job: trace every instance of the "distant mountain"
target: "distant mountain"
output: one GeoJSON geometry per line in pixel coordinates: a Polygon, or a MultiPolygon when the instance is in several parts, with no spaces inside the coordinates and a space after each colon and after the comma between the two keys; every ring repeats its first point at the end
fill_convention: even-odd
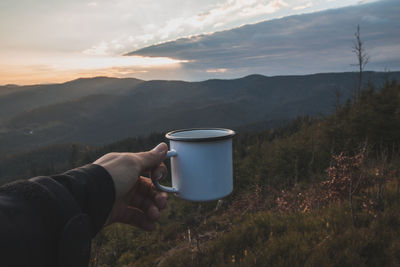
{"type": "MultiPolygon", "coordinates": [[[[260,75],[253,75],[238,79],[228,80],[209,80],[201,82],[166,81],[141,81],[134,79],[96,78],[76,80],[68,83],[29,87],[22,90],[18,87],[17,92],[0,95],[0,114],[3,114],[3,121],[0,128],[0,152],[7,153],[60,143],[78,142],[97,145],[109,143],[124,138],[148,134],[154,132],[164,132],[179,128],[202,127],[227,127],[234,128],[253,125],[263,121],[266,128],[269,123],[274,123],[301,115],[326,114],[333,110],[336,99],[336,91],[340,93],[342,102],[349,98],[357,80],[357,73],[329,73],[302,76],[285,76],[267,77],[260,75]]],[[[400,81],[400,72],[384,73],[367,72],[364,79],[380,86],[385,80],[395,78],[400,81]]]]}
{"type": "Polygon", "coordinates": [[[260,73],[270,75],[279,75],[288,73],[297,74],[305,74],[323,72],[339,72],[356,70],[351,64],[356,63],[356,58],[352,50],[354,39],[354,33],[358,24],[361,28],[361,37],[367,52],[371,58],[370,62],[367,66],[368,70],[400,70],[400,5],[398,0],[382,0],[369,3],[361,4],[306,14],[295,15],[261,22],[215,33],[192,36],[146,47],[126,54],[131,55],[158,57],[168,57],[183,60],[182,64],[186,79],[203,79],[212,77],[227,78],[238,77],[254,73],[260,73]]]}
{"type": "Polygon", "coordinates": [[[28,111],[38,107],[64,102],[95,94],[108,94],[119,95],[124,94],[142,81],[137,79],[131,78],[122,79],[103,77],[97,77],[95,78],[82,78],[60,84],[33,85],[31,86],[20,86],[12,85],[0,86],[0,122],[13,116],[23,111],[28,111]]]}

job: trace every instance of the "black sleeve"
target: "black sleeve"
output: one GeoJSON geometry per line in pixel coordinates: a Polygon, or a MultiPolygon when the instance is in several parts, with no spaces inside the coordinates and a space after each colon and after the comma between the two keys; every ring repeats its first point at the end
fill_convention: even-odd
{"type": "Polygon", "coordinates": [[[50,177],[36,177],[28,180],[11,183],[0,187],[0,266],[87,266],[89,261],[91,240],[102,227],[114,203],[115,197],[115,191],[113,182],[107,171],[101,166],[92,164],[50,177]]]}

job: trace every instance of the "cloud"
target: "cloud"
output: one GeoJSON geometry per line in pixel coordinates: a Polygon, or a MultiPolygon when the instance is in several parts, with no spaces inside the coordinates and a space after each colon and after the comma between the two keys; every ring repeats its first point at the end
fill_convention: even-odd
{"type": "Polygon", "coordinates": [[[90,2],[87,4],[89,7],[94,7],[98,6],[98,3],[94,1],[90,2]]]}
{"type": "Polygon", "coordinates": [[[308,2],[307,4],[294,7],[294,8],[291,9],[295,10],[301,10],[312,7],[313,5],[313,3],[312,2],[308,2]]]}
{"type": "MultiPolygon", "coordinates": [[[[132,35],[124,35],[107,42],[103,41],[83,51],[84,54],[103,55],[113,55],[125,53],[127,45],[131,48],[148,46],[151,43],[157,43],[173,39],[180,36],[189,36],[203,32],[209,29],[218,30],[233,22],[263,15],[276,13],[283,8],[290,6],[283,0],[227,0],[226,2],[214,4],[206,10],[189,16],[179,16],[166,20],[161,27],[154,24],[149,24],[144,27],[144,34],[132,35]],[[113,44],[119,43],[118,48],[113,44]]],[[[134,16],[130,13],[125,13],[119,18],[123,21],[128,21],[134,16]]],[[[117,5],[122,6],[127,5],[126,1],[118,1],[117,5]]]]}
{"type": "Polygon", "coordinates": [[[244,18],[253,17],[262,14],[268,14],[275,13],[283,7],[288,6],[286,2],[282,0],[265,1],[257,0],[228,0],[226,3],[218,4],[205,12],[199,13],[193,16],[175,18],[167,21],[165,26],[160,28],[157,32],[157,35],[161,36],[161,39],[168,39],[172,34],[193,33],[203,29],[209,26],[220,27],[239,18],[244,18]]]}
{"type": "Polygon", "coordinates": [[[52,54],[42,55],[38,61],[36,54],[30,54],[30,53],[19,55],[17,64],[4,64],[11,58],[15,59],[18,54],[12,53],[0,53],[0,57],[6,60],[0,62],[0,84],[7,84],[11,83],[18,84],[26,84],[56,82],[61,82],[81,77],[107,76],[118,77],[131,77],[148,78],[152,75],[161,75],[166,79],[171,76],[181,68],[181,64],[188,61],[177,60],[168,58],[125,57],[121,56],[112,57],[108,56],[99,56],[76,54],[52,54]]]}
{"type": "Polygon", "coordinates": [[[359,0],[358,3],[361,4],[373,2],[378,0],[359,0]]]}
{"type": "Polygon", "coordinates": [[[209,73],[224,73],[228,71],[228,69],[224,68],[220,68],[216,69],[207,69],[206,72],[209,73]]]}
{"type": "MultiPolygon", "coordinates": [[[[371,61],[368,65],[368,69],[382,70],[386,67],[393,70],[400,66],[400,54],[394,51],[400,51],[400,37],[397,33],[400,22],[400,6],[394,1],[382,1],[374,3],[288,17],[241,27],[227,31],[195,36],[152,46],[130,53],[130,55],[159,56],[188,60],[183,65],[185,69],[198,78],[210,78],[206,75],[217,75],[229,78],[233,75],[245,75],[256,73],[271,75],[294,74],[301,74],[336,71],[349,71],[356,70],[350,65],[357,60],[351,50],[356,25],[360,23],[363,40],[366,48],[371,57],[371,61]],[[386,18],[384,27],[382,27],[382,17],[386,18]]],[[[220,10],[231,10],[238,2],[230,0],[230,5],[221,6],[220,10]]]]}
{"type": "Polygon", "coordinates": [[[275,0],[277,1],[272,1],[268,3],[259,3],[256,5],[248,7],[243,8],[239,15],[243,17],[248,17],[257,16],[263,14],[269,14],[274,13],[281,9],[283,7],[285,7],[289,5],[285,2],[281,0],[275,0]]]}
{"type": "Polygon", "coordinates": [[[390,23],[390,20],[386,19],[388,18],[383,18],[371,15],[366,15],[362,17],[362,21],[365,22],[374,24],[383,23],[390,23]]]}
{"type": "Polygon", "coordinates": [[[89,55],[93,55],[97,56],[102,55],[108,55],[109,53],[109,45],[108,43],[103,41],[100,44],[92,46],[92,47],[83,51],[83,54],[89,55]]]}

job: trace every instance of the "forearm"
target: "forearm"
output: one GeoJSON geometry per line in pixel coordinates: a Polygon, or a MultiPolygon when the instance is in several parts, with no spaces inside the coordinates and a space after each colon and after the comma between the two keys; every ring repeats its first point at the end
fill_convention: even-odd
{"type": "Polygon", "coordinates": [[[56,263],[66,266],[75,262],[68,262],[75,257],[80,267],[82,262],[87,262],[90,246],[90,240],[102,227],[113,205],[115,194],[112,180],[108,173],[101,166],[89,165],[82,168],[74,169],[63,174],[50,177],[36,177],[29,180],[16,182],[0,187],[0,246],[9,248],[0,252],[3,263],[7,263],[9,267],[19,262],[18,266],[24,266],[23,262],[35,266],[52,266],[56,263]]]}
{"type": "Polygon", "coordinates": [[[51,178],[65,187],[78,205],[82,213],[86,214],[90,217],[92,231],[90,232],[93,238],[103,226],[111,210],[115,200],[115,195],[114,184],[108,172],[102,167],[95,164],[91,164],[83,167],[71,170],[59,175],[52,176],[51,178]]]}

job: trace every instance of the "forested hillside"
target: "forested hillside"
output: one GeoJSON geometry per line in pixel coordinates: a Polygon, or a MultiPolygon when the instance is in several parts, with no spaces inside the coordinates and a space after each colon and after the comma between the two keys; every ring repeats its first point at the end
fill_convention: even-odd
{"type": "MultiPolygon", "coordinates": [[[[156,132],[167,132],[174,129],[196,127],[222,127],[238,129],[249,124],[268,124],[268,127],[274,127],[276,121],[290,120],[301,115],[329,114],[337,101],[344,103],[350,96],[357,83],[357,73],[328,73],[300,76],[282,76],[268,77],[260,75],[254,75],[232,80],[209,80],[201,82],[166,81],[144,81],[133,79],[120,79],[101,77],[90,79],[79,79],[68,83],[51,85],[15,87],[0,87],[0,154],[7,154],[25,151],[30,149],[62,143],[80,143],[94,145],[102,145],[130,137],[144,136],[156,132]]],[[[365,84],[370,83],[380,87],[387,80],[394,78],[400,79],[400,72],[364,72],[365,84]]]]}
{"type": "MultiPolygon", "coordinates": [[[[192,203],[181,200],[171,195],[168,208],[162,217],[156,231],[148,233],[123,225],[114,225],[106,228],[93,240],[91,266],[305,266],[398,266],[400,261],[400,87],[396,82],[387,82],[382,87],[365,89],[359,99],[337,104],[330,116],[302,116],[282,127],[260,131],[239,132],[234,141],[234,192],[224,200],[204,203],[192,203]]],[[[30,169],[31,175],[52,173],[90,162],[105,153],[112,151],[143,151],[164,140],[160,133],[141,138],[132,138],[98,148],[74,144],[60,147],[49,147],[45,150],[9,157],[7,167],[13,164],[36,164],[30,169]],[[64,151],[61,156],[51,161],[45,159],[57,151],[64,151]]]]}
{"type": "Polygon", "coordinates": [[[370,88],[363,93],[360,99],[337,107],[336,111],[327,118],[302,117],[282,128],[257,133],[239,134],[235,140],[234,149],[234,163],[235,189],[232,195],[221,202],[191,203],[172,198],[157,230],[150,234],[122,225],[117,225],[104,229],[93,242],[92,266],[303,266],[398,266],[400,262],[400,149],[400,86],[395,83],[388,83],[377,92],[370,88]]]}

